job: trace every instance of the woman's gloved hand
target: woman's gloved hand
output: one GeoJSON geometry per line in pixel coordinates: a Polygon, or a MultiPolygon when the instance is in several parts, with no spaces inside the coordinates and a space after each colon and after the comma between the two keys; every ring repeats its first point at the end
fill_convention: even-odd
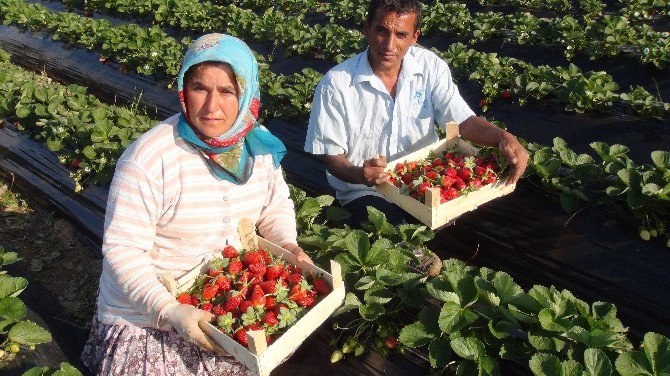
{"type": "Polygon", "coordinates": [[[210,312],[202,310],[190,305],[182,304],[178,303],[167,308],[164,317],[165,321],[171,324],[177,333],[188,342],[195,344],[207,350],[215,352],[226,356],[226,351],[205,333],[200,327],[201,323],[210,322],[216,317],[210,312]]]}
{"type": "MultiPolygon", "coordinates": [[[[161,321],[169,323],[182,338],[191,343],[198,345],[204,349],[218,353],[222,355],[227,355],[226,351],[206,334],[203,331],[200,326],[206,322],[211,322],[215,316],[211,313],[197,308],[193,306],[178,303],[166,308],[162,315],[161,321]]],[[[158,275],[158,279],[168,290],[174,296],[176,292],[176,283],[171,272],[169,271],[158,275]]]]}

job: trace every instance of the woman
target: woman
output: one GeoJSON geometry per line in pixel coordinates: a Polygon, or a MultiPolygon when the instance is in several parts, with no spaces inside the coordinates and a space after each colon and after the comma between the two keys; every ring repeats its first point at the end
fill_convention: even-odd
{"type": "Polygon", "coordinates": [[[257,122],[259,106],[258,65],[249,48],[237,38],[220,34],[210,34],[197,39],[187,51],[178,78],[179,95],[183,111],[157,125],[133,143],[118,160],[108,199],[103,246],[104,261],[96,314],[90,336],[82,355],[83,362],[96,374],[197,375],[244,375],[248,369],[221,351],[198,327],[198,320],[212,321],[213,315],[189,305],[181,305],[161,282],[161,273],[172,272],[177,277],[196,266],[206,254],[222,249],[227,243],[240,246],[237,223],[241,218],[252,218],[262,236],[296,254],[299,261],[312,262],[296,243],[295,212],[279,164],[285,150],[283,144],[257,122]]]}

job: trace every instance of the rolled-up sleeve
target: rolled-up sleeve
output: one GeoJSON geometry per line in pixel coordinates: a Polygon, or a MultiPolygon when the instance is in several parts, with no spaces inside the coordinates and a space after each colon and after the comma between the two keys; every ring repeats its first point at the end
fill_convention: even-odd
{"type": "Polygon", "coordinates": [[[333,155],[345,154],[348,152],[347,141],[347,135],[345,127],[345,110],[341,100],[338,98],[338,94],[323,81],[321,81],[315,91],[308,127],[304,149],[307,153],[333,155]]]}
{"type": "Polygon", "coordinates": [[[443,130],[446,123],[453,122],[461,123],[469,117],[475,114],[462,97],[455,82],[453,80],[448,66],[444,61],[439,60],[437,70],[439,72],[434,86],[432,92],[432,101],[434,108],[435,120],[443,130]]]}

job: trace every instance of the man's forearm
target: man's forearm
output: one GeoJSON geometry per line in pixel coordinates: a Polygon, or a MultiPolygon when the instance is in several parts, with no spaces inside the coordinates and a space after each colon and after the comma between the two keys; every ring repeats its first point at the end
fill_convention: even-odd
{"type": "Polygon", "coordinates": [[[362,168],[354,165],[343,155],[327,155],[323,158],[326,168],[332,175],[341,180],[349,183],[358,184],[364,184],[362,168]]]}
{"type": "Polygon", "coordinates": [[[459,126],[459,133],[462,138],[476,144],[493,147],[497,147],[502,140],[507,137],[514,137],[514,136],[480,117],[474,115],[463,121],[459,126]]]}

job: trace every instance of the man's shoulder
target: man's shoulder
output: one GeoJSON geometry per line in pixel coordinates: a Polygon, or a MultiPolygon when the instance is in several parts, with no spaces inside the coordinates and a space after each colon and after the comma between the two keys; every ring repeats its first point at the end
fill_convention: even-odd
{"type": "Polygon", "coordinates": [[[366,52],[362,52],[340,63],[328,71],[323,77],[320,83],[322,87],[337,88],[344,85],[349,86],[355,73],[362,56],[366,52]]]}

